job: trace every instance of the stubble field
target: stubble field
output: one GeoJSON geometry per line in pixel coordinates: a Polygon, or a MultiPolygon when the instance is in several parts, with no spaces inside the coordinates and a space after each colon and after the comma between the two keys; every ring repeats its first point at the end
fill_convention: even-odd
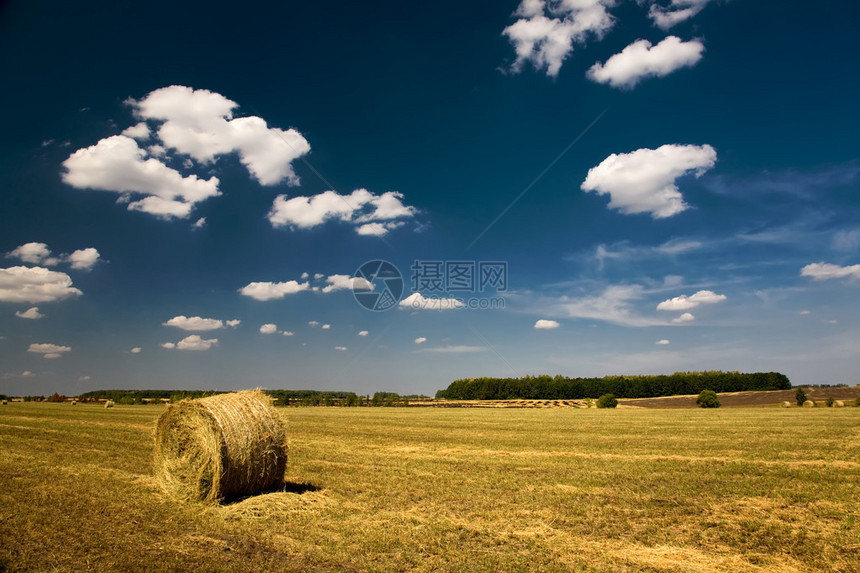
{"type": "Polygon", "coordinates": [[[141,570],[272,571],[859,571],[860,563],[860,409],[790,409],[652,410],[365,408],[279,408],[288,425],[290,447],[286,490],[213,507],[175,503],[163,497],[152,475],[153,431],[161,406],[121,406],[108,410],[91,405],[14,403],[0,409],[0,571],[141,570]]]}

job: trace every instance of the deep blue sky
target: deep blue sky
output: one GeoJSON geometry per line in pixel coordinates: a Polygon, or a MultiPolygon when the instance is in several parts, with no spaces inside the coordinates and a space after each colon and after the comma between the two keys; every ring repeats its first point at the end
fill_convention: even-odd
{"type": "Polygon", "coordinates": [[[258,3],[8,2],[0,5],[0,103],[4,110],[0,143],[0,392],[10,394],[76,393],[97,388],[302,388],[431,394],[457,377],[530,374],[607,375],[711,369],[785,372],[794,383],[857,383],[860,358],[860,111],[860,49],[855,39],[860,7],[853,2],[771,2],[703,0],[594,2],[590,12],[568,10],[562,2],[258,3]],[[349,289],[322,290],[372,259],[388,259],[403,272],[409,297],[412,261],[505,261],[509,280],[502,310],[398,308],[374,314],[358,305],[349,289]],[[217,178],[217,192],[199,201],[172,203],[173,216],[134,207],[147,193],[118,188],[132,177],[126,163],[110,169],[95,160],[119,157],[107,144],[121,140],[177,180],[217,178]],[[264,181],[243,163],[244,152],[283,153],[285,148],[271,129],[290,130],[310,149],[278,164],[295,174],[264,181]],[[334,197],[331,209],[355,208],[355,213],[300,224],[294,202],[279,225],[268,220],[274,206],[296,197],[334,197]],[[212,101],[236,103],[229,117],[208,110],[204,121],[187,123],[182,94],[207,95],[212,101]],[[287,283],[307,284],[302,291],[260,301],[240,291],[251,283],[287,283]],[[192,130],[208,143],[189,147],[157,130],[166,126],[192,130]],[[261,117],[266,126],[242,140],[226,121],[261,117]],[[518,61],[516,42],[531,33],[539,42],[518,61]],[[562,48],[540,59],[541,42],[561,38],[562,48]],[[378,202],[387,197],[401,211],[385,215],[378,202]],[[146,110],[161,94],[167,116],[146,110]],[[149,134],[119,135],[143,121],[149,134]],[[367,203],[352,192],[367,189],[367,203]]]}

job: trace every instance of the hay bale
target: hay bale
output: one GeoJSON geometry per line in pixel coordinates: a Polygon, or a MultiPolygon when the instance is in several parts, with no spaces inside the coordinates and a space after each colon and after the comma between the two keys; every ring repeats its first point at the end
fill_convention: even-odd
{"type": "Polygon", "coordinates": [[[806,408],[811,408],[815,407],[815,403],[814,402],[810,400],[807,400],[803,403],[803,407],[806,408]]]}
{"type": "Polygon", "coordinates": [[[833,405],[833,407],[840,408],[846,407],[843,401],[841,400],[836,400],[833,405]]]}
{"type": "Polygon", "coordinates": [[[105,408],[113,408],[114,406],[114,402],[111,400],[107,400],[109,401],[105,402],[105,408]]]}
{"type": "Polygon", "coordinates": [[[781,402],[781,407],[784,408],[789,408],[791,407],[791,403],[788,401],[785,401],[781,402]]]}
{"type": "Polygon", "coordinates": [[[4,406],[8,404],[7,400],[5,399],[2,400],[2,405],[4,405],[4,406]]]}
{"type": "Polygon", "coordinates": [[[217,395],[197,400],[185,400],[170,406],[159,418],[156,429],[155,467],[157,477],[164,491],[172,497],[184,500],[197,500],[215,502],[225,497],[249,495],[283,486],[287,460],[286,428],[273,406],[262,391],[245,391],[235,393],[217,395]]]}
{"type": "Polygon", "coordinates": [[[76,400],[72,400],[71,403],[72,406],[76,406],[77,405],[77,401],[76,400]]]}

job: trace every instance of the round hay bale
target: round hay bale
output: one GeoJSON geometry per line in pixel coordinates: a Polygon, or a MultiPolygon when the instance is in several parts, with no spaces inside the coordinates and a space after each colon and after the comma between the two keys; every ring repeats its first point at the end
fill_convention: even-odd
{"type": "Polygon", "coordinates": [[[814,402],[810,400],[806,400],[803,404],[803,407],[807,408],[811,408],[815,407],[815,403],[814,402]]]}
{"type": "Polygon", "coordinates": [[[76,406],[77,405],[77,401],[76,400],[72,400],[71,403],[72,406],[76,406]]]}
{"type": "Polygon", "coordinates": [[[7,400],[5,399],[2,400],[2,405],[4,405],[4,406],[8,404],[7,400]]]}
{"type": "Polygon", "coordinates": [[[196,400],[184,400],[170,406],[159,418],[156,429],[155,465],[157,478],[166,493],[176,499],[215,502],[225,497],[250,495],[283,486],[287,460],[286,430],[283,422],[265,394],[260,391],[244,391],[213,396],[196,400]]]}
{"type": "Polygon", "coordinates": [[[114,406],[114,402],[111,400],[107,400],[109,401],[105,402],[105,408],[113,408],[114,406]]]}
{"type": "Polygon", "coordinates": [[[791,407],[791,403],[788,401],[785,401],[781,402],[781,407],[784,408],[789,408],[791,407]]]}
{"type": "Polygon", "coordinates": [[[843,401],[841,400],[836,400],[833,405],[833,407],[840,408],[846,407],[843,401]]]}

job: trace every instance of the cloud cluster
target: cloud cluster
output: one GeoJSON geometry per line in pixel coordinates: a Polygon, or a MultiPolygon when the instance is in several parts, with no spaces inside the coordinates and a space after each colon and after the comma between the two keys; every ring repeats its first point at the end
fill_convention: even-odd
{"type": "Polygon", "coordinates": [[[41,267],[30,267],[16,266],[0,270],[0,302],[27,303],[33,303],[52,302],[76,296],[80,296],[82,292],[72,286],[72,279],[65,273],[54,271],[41,267]]]}
{"type": "Polygon", "coordinates": [[[596,191],[599,195],[610,194],[609,206],[626,214],[649,213],[655,218],[664,218],[677,214],[687,208],[675,182],[680,177],[692,171],[697,178],[716,163],[716,151],[709,145],[686,145],[668,144],[655,149],[642,148],[630,153],[612,154],[595,167],[591,168],[581,186],[582,191],[596,191]]]}
{"type": "Polygon", "coordinates": [[[47,266],[54,266],[61,263],[69,263],[72,269],[90,271],[99,260],[100,254],[96,248],[87,248],[74,251],[70,254],[65,254],[54,256],[46,243],[32,242],[22,245],[7,253],[7,257],[17,258],[23,262],[33,264],[47,266]]]}
{"type": "Polygon", "coordinates": [[[447,310],[461,308],[466,304],[455,298],[447,298],[425,297],[417,291],[399,302],[399,307],[404,309],[423,310],[447,310]]]}
{"type": "Polygon", "coordinates": [[[219,180],[215,175],[203,180],[195,174],[184,175],[168,165],[172,152],[184,156],[186,169],[208,167],[220,156],[237,153],[240,161],[261,185],[273,185],[285,180],[290,185],[298,185],[298,178],[292,168],[292,162],[310,151],[310,146],[303,136],[294,129],[269,128],[264,120],[256,116],[233,118],[233,113],[238,104],[214,92],[175,85],[153,91],[140,100],[127,100],[137,118],[142,121],[119,134],[102,139],[94,145],[74,151],[63,164],[63,181],[76,188],[102,190],[118,193],[131,210],[141,211],[164,219],[187,218],[197,203],[219,195],[219,180]],[[141,147],[139,142],[154,140],[148,147],[141,147]],[[153,134],[150,123],[159,125],[153,134]]]}
{"type": "Polygon", "coordinates": [[[621,52],[610,57],[605,64],[596,63],[587,71],[587,77],[595,82],[607,84],[616,88],[631,89],[643,79],[650,77],[663,77],[681,68],[694,66],[702,57],[704,46],[699,40],[685,42],[675,36],[670,36],[654,46],[647,40],[641,39],[625,47],[621,52]]]}
{"type": "Polygon", "coordinates": [[[683,311],[691,309],[703,304],[713,304],[724,301],[728,298],[724,295],[715,293],[709,290],[701,290],[691,295],[683,295],[660,302],[657,306],[657,310],[666,311],[683,311]]]}
{"type": "Polygon", "coordinates": [[[276,196],[267,218],[274,227],[285,227],[307,229],[321,225],[330,220],[336,220],[353,224],[358,235],[384,236],[390,231],[404,225],[406,219],[414,218],[418,211],[415,207],[404,205],[402,193],[391,191],[377,195],[365,189],[357,189],[350,194],[343,195],[331,190],[312,196],[300,196],[289,198],[285,195],[276,196]]]}
{"type": "Polygon", "coordinates": [[[238,290],[241,294],[259,301],[265,301],[281,299],[287,295],[309,290],[310,286],[308,282],[300,283],[294,280],[282,282],[252,282],[238,290]]]}
{"type": "Polygon", "coordinates": [[[225,324],[230,327],[236,327],[242,322],[236,319],[225,321],[219,319],[205,318],[197,316],[191,317],[187,317],[183,315],[179,315],[163,323],[164,326],[171,326],[188,331],[207,331],[225,328],[225,324]]]}
{"type": "Polygon", "coordinates": [[[600,38],[614,25],[614,19],[606,10],[616,4],[614,0],[523,0],[515,14],[521,18],[502,31],[515,48],[516,58],[510,68],[513,73],[519,73],[528,61],[538,70],[546,70],[547,76],[556,77],[564,61],[573,50],[573,42],[584,43],[589,36],[600,38]]]}
{"type": "Polygon", "coordinates": [[[199,335],[190,335],[176,343],[168,342],[162,344],[161,346],[166,349],[173,349],[193,351],[206,351],[218,344],[218,339],[204,339],[199,335]]]}
{"type": "Polygon", "coordinates": [[[63,346],[47,343],[34,343],[29,345],[28,352],[39,354],[42,354],[45,359],[53,359],[60,358],[62,354],[71,351],[71,347],[67,346],[63,346]]]}
{"type": "Polygon", "coordinates": [[[803,267],[801,271],[801,276],[809,277],[817,281],[843,278],[856,279],[860,279],[860,264],[847,266],[841,266],[829,263],[819,262],[809,264],[803,267]]]}
{"type": "Polygon", "coordinates": [[[655,3],[650,6],[649,15],[655,25],[662,29],[666,30],[681,22],[693,17],[701,11],[711,0],[669,0],[669,4],[665,6],[655,3]]]}
{"type": "Polygon", "coordinates": [[[542,319],[538,319],[534,325],[534,329],[540,329],[549,330],[558,328],[560,325],[560,323],[554,320],[542,319]]]}

